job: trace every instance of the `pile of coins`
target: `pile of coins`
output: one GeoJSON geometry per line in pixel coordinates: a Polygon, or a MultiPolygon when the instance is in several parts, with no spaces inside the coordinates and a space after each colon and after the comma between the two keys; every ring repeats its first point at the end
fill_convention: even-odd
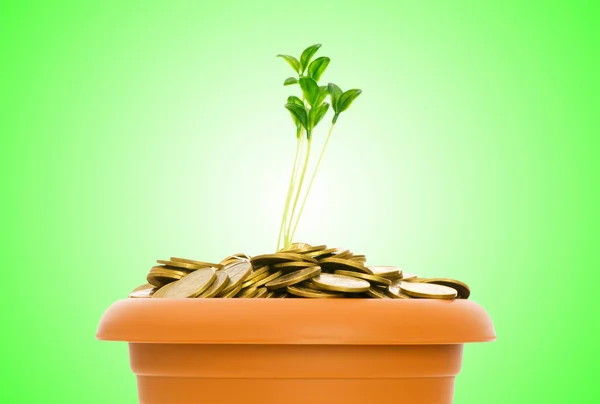
{"type": "Polygon", "coordinates": [[[366,256],[355,254],[347,249],[329,248],[325,245],[312,246],[305,243],[293,243],[290,248],[275,253],[251,257],[245,254],[232,254],[217,264],[174,257],[169,260],[158,260],[159,266],[153,266],[147,276],[147,284],[138,287],[130,293],[129,298],[352,298],[401,299],[419,298],[442,299],[467,299],[471,292],[467,285],[457,280],[442,278],[420,278],[413,274],[404,272],[399,268],[391,266],[366,266],[366,256]]]}

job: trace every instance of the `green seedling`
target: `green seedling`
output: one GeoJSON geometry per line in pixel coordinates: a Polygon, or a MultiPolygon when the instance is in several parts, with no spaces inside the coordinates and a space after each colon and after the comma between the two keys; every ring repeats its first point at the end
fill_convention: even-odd
{"type": "Polygon", "coordinates": [[[285,107],[289,112],[296,129],[297,146],[281,222],[277,246],[278,251],[281,247],[281,241],[283,236],[283,247],[288,248],[292,242],[307,200],[334,127],[340,114],[348,109],[352,103],[362,92],[358,89],[353,89],[343,92],[335,83],[330,83],[326,86],[319,86],[318,82],[330,63],[330,58],[324,56],[311,60],[322,45],[316,44],[305,49],[302,53],[299,60],[292,56],[281,54],[277,56],[286,60],[298,76],[285,79],[284,86],[288,86],[298,84],[302,93],[302,99],[296,96],[289,96],[285,107]],[[331,107],[335,112],[325,142],[318,159],[300,207],[298,214],[294,219],[310,158],[313,135],[316,127],[323,119],[331,107]],[[330,103],[324,102],[329,95],[330,103]],[[306,148],[303,144],[306,137],[306,148]]]}

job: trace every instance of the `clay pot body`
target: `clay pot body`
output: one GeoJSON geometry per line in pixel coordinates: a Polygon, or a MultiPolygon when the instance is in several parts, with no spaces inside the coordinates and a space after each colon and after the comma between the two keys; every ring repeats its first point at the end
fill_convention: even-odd
{"type": "Polygon", "coordinates": [[[130,299],[116,302],[103,315],[97,334],[97,339],[129,342],[131,367],[137,378],[140,404],[205,404],[262,403],[312,404],[339,403],[349,404],[380,403],[452,403],[455,377],[460,372],[464,343],[494,341],[495,334],[491,320],[483,308],[472,301],[341,299],[314,300],[304,299],[130,299]]]}

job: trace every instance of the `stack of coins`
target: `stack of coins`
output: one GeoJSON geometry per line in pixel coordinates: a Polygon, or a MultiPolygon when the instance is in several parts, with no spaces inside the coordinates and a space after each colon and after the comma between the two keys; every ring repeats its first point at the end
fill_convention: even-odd
{"type": "Polygon", "coordinates": [[[393,266],[366,266],[366,256],[341,248],[329,248],[325,245],[312,246],[306,243],[294,243],[288,248],[275,253],[251,257],[242,253],[229,255],[218,264],[174,257],[169,260],[157,260],[158,266],[153,266],[147,276],[147,283],[136,288],[130,293],[129,298],[355,298],[400,299],[422,298],[437,299],[467,299],[471,293],[469,287],[460,281],[446,278],[422,278],[393,266]]]}

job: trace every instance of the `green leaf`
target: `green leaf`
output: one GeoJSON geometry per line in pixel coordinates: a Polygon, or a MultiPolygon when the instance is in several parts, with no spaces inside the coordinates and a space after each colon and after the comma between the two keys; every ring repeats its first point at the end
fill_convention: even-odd
{"type": "MultiPolygon", "coordinates": [[[[304,108],[304,103],[301,99],[296,96],[289,96],[287,100],[288,104],[296,104],[304,108]]],[[[295,115],[292,114],[292,118],[297,127],[299,131],[302,127],[301,123],[298,120],[295,115]]]]}
{"type": "Polygon", "coordinates": [[[302,100],[296,96],[289,96],[287,100],[288,103],[294,103],[303,107],[304,107],[304,104],[302,100]]]}
{"type": "Polygon", "coordinates": [[[311,108],[308,113],[308,129],[306,130],[312,131],[315,125],[315,120],[316,110],[315,108],[311,108]]]}
{"type": "Polygon", "coordinates": [[[331,97],[331,101],[333,110],[337,113],[338,113],[338,101],[340,97],[342,94],[342,90],[337,85],[333,83],[329,83],[328,86],[328,91],[331,97]]]}
{"type": "Polygon", "coordinates": [[[308,113],[308,128],[311,132],[315,128],[325,115],[328,111],[329,105],[328,103],[324,103],[320,106],[315,108],[311,108],[308,113]]]}
{"type": "Polygon", "coordinates": [[[299,122],[304,128],[308,130],[307,114],[304,105],[301,106],[295,103],[286,103],[285,107],[290,113],[295,122],[299,122]]]}
{"type": "Polygon", "coordinates": [[[337,102],[337,114],[345,111],[349,108],[352,103],[362,92],[360,89],[352,89],[343,93],[339,98],[337,102]]]}
{"type": "Polygon", "coordinates": [[[294,57],[289,55],[278,54],[277,57],[281,57],[287,61],[294,70],[296,72],[300,74],[300,64],[298,60],[294,57]]]}
{"type": "Polygon", "coordinates": [[[318,82],[330,62],[330,58],[326,57],[319,57],[310,63],[308,67],[308,76],[312,77],[316,81],[318,82]]]}
{"type": "Polygon", "coordinates": [[[286,86],[296,84],[298,83],[298,79],[297,79],[293,77],[288,77],[284,82],[284,86],[286,86]]]}
{"type": "Polygon", "coordinates": [[[311,107],[317,106],[316,102],[319,96],[319,87],[315,80],[309,77],[302,77],[299,79],[299,83],[304,95],[304,97],[308,102],[311,107]]]}
{"type": "Polygon", "coordinates": [[[328,103],[324,103],[318,107],[315,114],[314,122],[314,126],[318,125],[318,124],[326,114],[328,110],[330,105],[328,103]]]}
{"type": "Polygon", "coordinates": [[[299,73],[304,74],[305,71],[312,58],[317,51],[321,46],[321,44],[317,44],[310,46],[303,51],[300,58],[300,65],[301,71],[300,69],[299,73]]]}
{"type": "MultiPolygon", "coordinates": [[[[288,98],[288,104],[296,104],[301,106],[304,107],[304,102],[299,98],[294,95],[290,95],[288,98]]],[[[295,114],[290,114],[292,115],[292,119],[296,125],[296,128],[300,129],[302,126],[299,121],[295,114]]]]}
{"type": "Polygon", "coordinates": [[[319,86],[319,93],[315,103],[315,106],[320,106],[328,95],[328,87],[326,86],[319,86]]]}

